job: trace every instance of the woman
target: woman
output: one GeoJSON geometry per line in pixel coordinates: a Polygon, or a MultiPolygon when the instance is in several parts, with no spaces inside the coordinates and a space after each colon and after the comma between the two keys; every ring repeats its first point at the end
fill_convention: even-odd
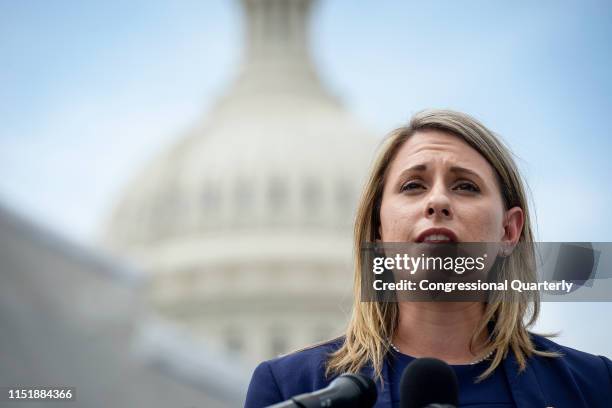
{"type": "Polygon", "coordinates": [[[261,364],[255,369],[247,396],[246,407],[261,407],[285,400],[295,395],[324,388],[338,375],[346,372],[366,374],[376,380],[378,388],[377,407],[396,407],[399,403],[399,379],[404,368],[417,357],[435,357],[450,364],[459,378],[459,406],[507,407],[602,407],[612,405],[612,363],[608,358],[591,355],[558,345],[527,330],[536,320],[539,309],[538,293],[506,294],[487,302],[361,302],[361,259],[359,252],[363,242],[499,242],[514,250],[501,260],[500,272],[510,278],[531,279],[534,272],[529,263],[532,247],[524,244],[533,240],[526,195],[518,170],[507,148],[484,125],[464,114],[440,109],[417,113],[408,125],[393,132],[383,145],[359,204],[355,227],[355,298],[351,320],[344,336],[261,364]]]}

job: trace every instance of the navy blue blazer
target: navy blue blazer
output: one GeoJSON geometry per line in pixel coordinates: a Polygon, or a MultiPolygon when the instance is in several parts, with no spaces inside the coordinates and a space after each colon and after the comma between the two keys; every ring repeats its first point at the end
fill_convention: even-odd
{"type": "MultiPolygon", "coordinates": [[[[504,360],[503,365],[515,404],[520,408],[583,408],[612,407],[612,362],[606,357],[592,355],[559,345],[541,336],[531,335],[537,350],[558,351],[563,357],[552,358],[533,356],[528,361],[527,368],[520,373],[513,353],[509,352],[504,360]]],[[[343,337],[323,344],[258,364],[253,374],[246,397],[245,408],[259,408],[283,401],[301,393],[310,392],[326,387],[333,379],[324,377],[324,364],[328,354],[341,346],[343,337]]],[[[391,407],[390,386],[383,387],[377,382],[378,396],[376,408],[391,407]]],[[[382,372],[383,381],[388,384],[387,375],[388,368],[385,362],[382,372]]],[[[366,367],[360,372],[372,378],[372,367],[366,367]]]]}

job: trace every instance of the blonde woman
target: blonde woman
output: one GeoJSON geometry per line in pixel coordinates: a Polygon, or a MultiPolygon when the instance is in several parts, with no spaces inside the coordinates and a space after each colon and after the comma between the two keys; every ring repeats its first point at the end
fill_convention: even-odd
{"type": "Polygon", "coordinates": [[[397,407],[399,403],[399,382],[403,369],[417,357],[435,357],[450,364],[459,378],[459,406],[482,407],[612,407],[612,362],[608,359],[567,348],[527,331],[538,317],[539,301],[538,293],[528,292],[487,302],[361,302],[361,258],[359,254],[364,243],[385,242],[498,242],[515,249],[501,261],[500,273],[509,278],[532,279],[530,244],[533,239],[527,200],[521,177],[509,151],[491,131],[474,119],[462,113],[444,110],[428,110],[416,114],[408,125],[391,133],[382,146],[359,203],[354,230],[355,260],[355,297],[351,319],[343,337],[259,364],[253,375],[245,404],[247,408],[262,407],[285,400],[295,395],[324,388],[338,375],[348,372],[368,375],[376,381],[378,389],[377,407],[397,407]]]}

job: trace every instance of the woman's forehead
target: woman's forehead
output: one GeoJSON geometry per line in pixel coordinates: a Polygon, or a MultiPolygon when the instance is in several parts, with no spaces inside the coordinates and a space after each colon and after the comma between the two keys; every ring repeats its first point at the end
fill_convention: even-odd
{"type": "Polygon", "coordinates": [[[406,169],[424,165],[427,167],[442,165],[448,168],[455,166],[466,168],[480,173],[484,177],[494,177],[494,171],[492,167],[484,157],[476,150],[459,137],[448,133],[436,130],[418,131],[408,138],[400,148],[391,165],[391,173],[402,172],[406,169]]]}

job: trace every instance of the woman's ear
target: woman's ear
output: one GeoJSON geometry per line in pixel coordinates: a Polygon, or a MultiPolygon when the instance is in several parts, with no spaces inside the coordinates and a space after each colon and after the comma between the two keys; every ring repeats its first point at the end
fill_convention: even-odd
{"type": "Polygon", "coordinates": [[[504,218],[504,234],[501,241],[513,248],[518,242],[520,238],[523,229],[524,223],[524,215],[523,210],[519,207],[514,207],[506,211],[504,218]]]}

